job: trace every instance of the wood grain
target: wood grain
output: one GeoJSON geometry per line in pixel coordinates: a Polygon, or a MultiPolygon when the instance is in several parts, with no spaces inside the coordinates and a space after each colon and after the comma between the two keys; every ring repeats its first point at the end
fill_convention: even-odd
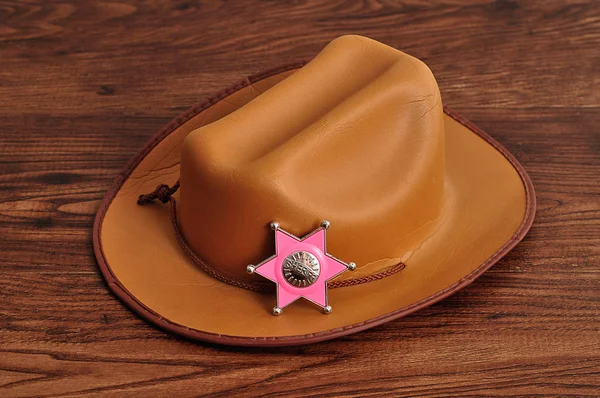
{"type": "Polygon", "coordinates": [[[589,0],[514,1],[341,0],[253,1],[83,1],[0,1],[0,397],[101,395],[110,396],[265,396],[600,396],[600,46],[600,2],[589,0]],[[194,343],[163,333],[137,318],[109,293],[96,267],[91,244],[92,219],[102,197],[126,161],[156,131],[185,108],[244,76],[279,64],[312,57],[330,40],[344,33],[366,34],[425,60],[436,75],[445,102],[476,123],[510,149],[529,172],[536,188],[539,208],[533,230],[521,244],[489,272],[460,293],[412,316],[346,338],[304,347],[280,349],[233,348],[194,343]]]}

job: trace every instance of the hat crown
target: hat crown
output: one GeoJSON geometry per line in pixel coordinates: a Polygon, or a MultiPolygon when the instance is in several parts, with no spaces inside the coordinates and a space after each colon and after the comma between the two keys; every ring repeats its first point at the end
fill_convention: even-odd
{"type": "Polygon", "coordinates": [[[280,82],[276,79],[256,83],[243,94],[228,99],[234,101],[236,110],[213,123],[191,132],[184,141],[181,158],[180,221],[185,240],[207,263],[228,275],[241,279],[253,278],[245,274],[246,265],[258,262],[273,253],[273,239],[268,226],[275,219],[289,232],[301,237],[316,228],[324,218],[332,222],[327,243],[328,251],[343,260],[356,262],[358,268],[354,273],[340,278],[357,278],[383,271],[401,262],[435,230],[443,206],[444,174],[444,123],[441,99],[435,79],[425,64],[408,55],[365,37],[345,36],[333,41],[311,62],[280,82]]]}

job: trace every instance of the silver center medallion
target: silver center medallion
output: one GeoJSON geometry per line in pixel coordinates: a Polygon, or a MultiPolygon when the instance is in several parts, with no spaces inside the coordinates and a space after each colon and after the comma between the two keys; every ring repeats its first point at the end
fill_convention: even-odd
{"type": "Polygon", "coordinates": [[[315,283],[319,276],[320,272],[320,264],[317,258],[311,253],[304,251],[298,251],[289,255],[284,259],[282,268],[284,277],[292,286],[299,287],[306,287],[315,283]]]}

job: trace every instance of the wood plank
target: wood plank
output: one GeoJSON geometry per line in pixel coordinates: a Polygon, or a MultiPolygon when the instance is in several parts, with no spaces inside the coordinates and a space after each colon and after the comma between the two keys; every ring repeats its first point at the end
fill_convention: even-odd
{"type": "Polygon", "coordinates": [[[256,2],[127,0],[123,2],[70,0],[57,2],[3,0],[0,9],[0,397],[103,395],[269,396],[598,396],[600,389],[600,93],[600,2],[586,0],[514,1],[408,0],[256,2]],[[528,237],[485,275],[460,293],[413,315],[355,335],[315,345],[277,349],[237,348],[190,342],[162,332],[134,316],[107,289],[97,269],[91,245],[91,226],[100,200],[125,163],[149,137],[181,111],[244,76],[284,63],[311,58],[330,40],[346,32],[370,36],[423,59],[435,73],[445,102],[481,127],[513,152],[533,178],[538,201],[537,219],[528,237]]]}

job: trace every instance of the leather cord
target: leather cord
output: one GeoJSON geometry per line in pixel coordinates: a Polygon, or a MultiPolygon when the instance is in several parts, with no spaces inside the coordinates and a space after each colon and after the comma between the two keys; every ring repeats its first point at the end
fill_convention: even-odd
{"type": "MultiPolygon", "coordinates": [[[[216,279],[228,284],[253,291],[262,292],[273,292],[275,284],[268,282],[251,282],[241,281],[218,271],[209,265],[198,256],[188,244],[181,230],[177,214],[176,205],[176,201],[172,195],[180,188],[180,181],[179,180],[171,187],[165,184],[158,185],[154,191],[150,193],[140,195],[137,201],[137,205],[145,205],[158,200],[164,204],[170,203],[170,216],[176,237],[181,247],[188,257],[202,270],[216,279]]],[[[401,262],[384,271],[364,277],[339,281],[331,281],[327,283],[329,289],[351,286],[376,281],[395,274],[401,271],[405,268],[405,264],[401,262]]]]}
{"type": "Polygon", "coordinates": [[[173,194],[179,189],[180,185],[180,181],[178,179],[177,182],[171,187],[165,184],[160,184],[152,193],[140,195],[137,201],[137,205],[142,205],[153,202],[153,201],[159,199],[164,205],[171,199],[173,194]]]}

